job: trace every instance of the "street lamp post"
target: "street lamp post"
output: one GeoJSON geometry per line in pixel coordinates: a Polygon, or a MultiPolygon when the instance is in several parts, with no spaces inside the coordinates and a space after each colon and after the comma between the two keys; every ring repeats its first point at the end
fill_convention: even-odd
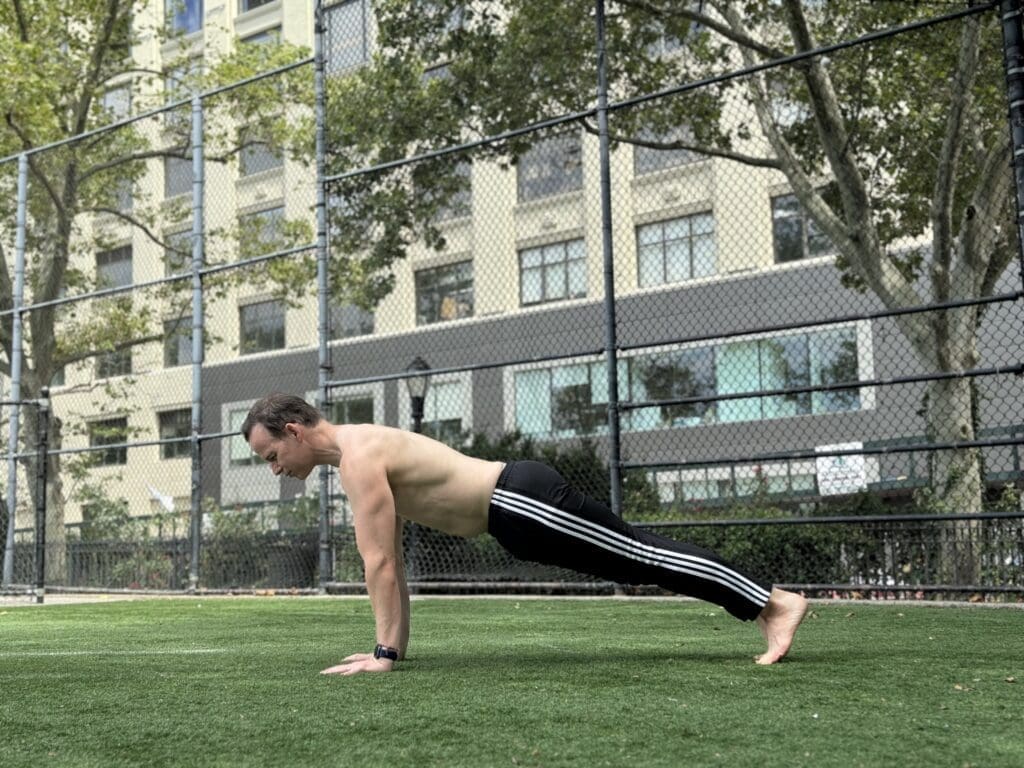
{"type": "MultiPolygon", "coordinates": [[[[416,433],[421,433],[424,413],[424,404],[427,391],[429,387],[429,376],[430,366],[419,355],[406,368],[407,373],[412,374],[404,378],[409,395],[412,424],[412,430],[416,433]]],[[[409,523],[407,527],[408,535],[408,547],[409,553],[407,573],[409,581],[414,581],[419,575],[419,533],[417,524],[409,523]]],[[[414,585],[411,590],[414,594],[417,590],[414,585]]]]}
{"type": "Polygon", "coordinates": [[[422,432],[422,422],[424,414],[424,404],[427,391],[429,387],[429,376],[430,366],[418,355],[406,368],[406,372],[415,374],[408,376],[405,380],[410,400],[412,423],[412,430],[417,433],[422,432]]]}

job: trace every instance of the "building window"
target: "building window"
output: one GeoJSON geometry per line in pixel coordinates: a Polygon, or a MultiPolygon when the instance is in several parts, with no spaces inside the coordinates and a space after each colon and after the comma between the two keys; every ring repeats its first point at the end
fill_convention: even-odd
{"type": "Polygon", "coordinates": [[[130,86],[126,85],[109,89],[103,93],[101,102],[104,109],[108,114],[112,121],[119,121],[125,119],[131,115],[131,109],[132,99],[130,86]]]}
{"type": "Polygon", "coordinates": [[[185,157],[168,156],[164,157],[164,197],[169,198],[186,194],[192,190],[193,178],[193,172],[191,150],[188,150],[185,157]]]}
{"type": "Polygon", "coordinates": [[[284,162],[283,153],[265,141],[247,139],[239,154],[239,173],[243,177],[283,167],[284,162]]]}
{"type": "MultiPolygon", "coordinates": [[[[630,389],[634,401],[663,401],[687,398],[713,397],[716,392],[713,348],[703,347],[643,355],[633,359],[631,368],[630,389]]],[[[642,430],[713,423],[716,419],[715,402],[671,404],[629,411],[628,426],[633,429],[642,430]]]]}
{"type": "MultiPolygon", "coordinates": [[[[187,438],[191,436],[191,409],[180,409],[172,411],[161,412],[158,414],[160,439],[165,440],[179,438],[187,438]]],[[[160,447],[160,459],[171,459],[191,456],[191,444],[189,440],[171,443],[163,443],[160,447]]]]}
{"type": "Polygon", "coordinates": [[[330,306],[330,339],[334,340],[372,334],[374,330],[374,313],[364,310],[353,304],[330,306]]]}
{"type": "Polygon", "coordinates": [[[96,378],[109,378],[132,374],[132,359],[131,348],[101,353],[96,356],[96,378]]]}
{"type": "MultiPolygon", "coordinates": [[[[726,344],[716,350],[716,382],[718,394],[739,394],[748,391],[790,389],[815,385],[854,381],[859,377],[856,330],[853,326],[819,333],[798,334],[726,344]]],[[[722,401],[717,404],[719,420],[723,422],[747,421],[779,418],[814,413],[827,413],[860,409],[860,396],[857,388],[835,392],[799,393],[722,401]]]]}
{"type": "Polygon", "coordinates": [[[325,66],[328,75],[336,75],[368,62],[373,45],[369,0],[349,0],[325,8],[327,34],[325,36],[325,66]]]}
{"type": "Polygon", "coordinates": [[[102,451],[95,452],[97,463],[104,466],[123,465],[127,463],[127,447],[121,444],[127,443],[127,421],[126,417],[91,422],[88,427],[90,447],[94,447],[120,445],[120,447],[112,447],[102,451]]]}
{"type": "Polygon", "coordinates": [[[228,415],[228,431],[233,433],[229,439],[229,465],[234,467],[249,466],[255,465],[261,461],[260,457],[252,451],[244,437],[240,432],[243,423],[248,414],[248,409],[231,410],[228,415]]]}
{"type": "Polygon", "coordinates": [[[180,232],[168,233],[164,234],[164,276],[168,277],[185,273],[191,270],[192,248],[192,234],[189,230],[180,232]]]}
{"type": "Polygon", "coordinates": [[[581,138],[579,133],[573,132],[548,137],[539,141],[518,159],[518,167],[517,178],[519,203],[577,190],[582,188],[582,157],[581,138]]]}
{"type": "Polygon", "coordinates": [[[520,268],[520,293],[521,305],[525,306],[563,299],[586,297],[586,266],[584,240],[578,239],[570,241],[521,250],[519,254],[520,268]]]}
{"type": "Polygon", "coordinates": [[[795,195],[789,194],[771,198],[775,263],[789,262],[826,255],[834,250],[827,236],[821,232],[815,223],[804,211],[795,195]]]}
{"type": "MultiPolygon", "coordinates": [[[[515,399],[516,429],[528,435],[566,437],[590,435],[607,431],[607,366],[602,362],[584,363],[518,372],[515,375],[515,399]]],[[[620,360],[619,368],[620,381],[628,381],[628,360],[620,360]]]]}
{"type": "Polygon", "coordinates": [[[471,180],[472,163],[463,159],[456,164],[452,173],[452,181],[455,185],[455,189],[444,205],[440,209],[436,217],[438,221],[467,217],[471,214],[472,193],[471,180]]]}
{"type": "Polygon", "coordinates": [[[202,26],[203,5],[202,0],[165,0],[165,22],[171,34],[189,34],[199,31],[202,26]]]}
{"type": "Polygon", "coordinates": [[[248,258],[262,255],[280,250],[284,247],[283,227],[284,221],[284,209],[282,205],[274,208],[266,209],[241,215],[238,219],[239,229],[239,252],[242,258],[248,258]]]}
{"type": "Polygon", "coordinates": [[[98,288],[109,288],[127,286],[132,284],[132,248],[129,244],[115,249],[96,253],[96,264],[97,284],[98,288]]]}
{"type": "Polygon", "coordinates": [[[473,265],[471,260],[440,267],[415,271],[415,280],[417,325],[421,325],[473,316],[473,265]]]}
{"type": "Polygon", "coordinates": [[[285,306],[279,301],[268,301],[241,306],[239,310],[240,324],[240,354],[244,355],[282,349],[285,347],[285,306]]]}
{"type": "Polygon", "coordinates": [[[244,13],[269,4],[277,0],[240,0],[239,5],[239,12],[244,13]]]}
{"type": "Polygon", "coordinates": [[[422,422],[422,433],[442,442],[453,444],[462,441],[464,428],[463,421],[465,389],[462,380],[456,379],[447,381],[432,381],[424,400],[424,414],[422,422]]]}
{"type": "MultiPolygon", "coordinates": [[[[240,43],[245,45],[279,44],[282,38],[282,31],[280,26],[277,26],[240,38],[240,43]]],[[[275,0],[265,0],[264,5],[275,0]]]]}
{"type": "MultiPolygon", "coordinates": [[[[96,279],[98,288],[113,288],[132,285],[132,250],[131,246],[125,246],[96,254],[96,279]]],[[[101,352],[95,357],[97,378],[107,378],[130,374],[132,369],[132,359],[131,348],[101,352]]]]}
{"type": "Polygon", "coordinates": [[[374,400],[372,394],[367,395],[347,396],[341,399],[334,400],[329,407],[329,420],[335,424],[353,424],[374,423],[374,400]]]}
{"type": "MultiPolygon", "coordinates": [[[[858,381],[860,368],[857,327],[853,325],[828,330],[763,338],[725,344],[646,353],[619,359],[620,396],[635,403],[709,398],[768,390],[784,390],[858,381]]],[[[513,375],[514,427],[524,434],[539,437],[573,437],[604,432],[606,426],[607,392],[606,363],[592,362],[516,371],[513,375]]],[[[863,406],[859,388],[822,392],[802,392],[691,403],[669,403],[630,410],[622,421],[623,428],[634,431],[696,426],[720,422],[757,421],[809,414],[824,414],[859,410],[863,406]]]]}
{"type": "Polygon", "coordinates": [[[192,353],[191,318],[182,317],[177,319],[164,321],[163,327],[164,331],[164,367],[169,368],[193,363],[192,353]]]}
{"type": "Polygon", "coordinates": [[[664,285],[716,274],[716,258],[713,216],[708,212],[641,226],[636,229],[638,259],[638,280],[641,287],[664,285]]]}

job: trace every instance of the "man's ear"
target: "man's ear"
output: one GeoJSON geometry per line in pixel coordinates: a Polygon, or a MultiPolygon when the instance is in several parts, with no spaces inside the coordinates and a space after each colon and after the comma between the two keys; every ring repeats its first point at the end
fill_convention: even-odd
{"type": "Polygon", "coordinates": [[[284,428],[287,434],[293,437],[298,439],[302,433],[301,425],[297,423],[286,423],[284,428]]]}

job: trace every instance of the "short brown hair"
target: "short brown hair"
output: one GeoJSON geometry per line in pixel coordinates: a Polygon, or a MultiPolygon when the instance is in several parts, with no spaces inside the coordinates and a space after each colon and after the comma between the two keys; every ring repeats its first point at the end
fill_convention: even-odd
{"type": "Polygon", "coordinates": [[[322,420],[322,416],[318,409],[296,396],[275,392],[255,402],[251,408],[241,427],[241,432],[248,443],[251,431],[256,424],[262,424],[271,436],[277,438],[284,437],[285,425],[289,423],[298,423],[308,426],[314,426],[322,420]]]}

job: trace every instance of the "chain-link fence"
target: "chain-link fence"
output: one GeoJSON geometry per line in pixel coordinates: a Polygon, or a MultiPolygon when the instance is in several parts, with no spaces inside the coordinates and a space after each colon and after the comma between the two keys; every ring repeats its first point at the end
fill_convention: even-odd
{"type": "MultiPolygon", "coordinates": [[[[740,13],[731,2],[683,3],[677,10],[627,3],[568,3],[492,16],[450,1],[410,10],[349,0],[318,6],[317,56],[224,87],[185,60],[156,89],[174,106],[128,117],[110,96],[115,127],[0,163],[0,183],[21,206],[4,219],[25,295],[12,277],[3,323],[11,343],[12,401],[38,399],[47,383],[53,412],[45,499],[36,499],[36,407],[14,407],[6,499],[18,513],[9,538],[5,584],[34,584],[33,503],[46,503],[47,586],[75,588],[305,589],[358,584],[363,579],[344,496],[333,471],[308,481],[274,477],[236,432],[253,400],[276,389],[316,400],[333,423],[371,422],[422,431],[469,454],[495,460],[540,458],[630,521],[713,549],[765,579],[830,593],[1020,594],[1024,542],[1021,513],[1024,287],[1006,96],[1020,49],[1017,2],[959,9],[921,4],[765,4],[740,13]],[[78,189],[73,206],[57,204],[54,187],[78,189]]],[[[487,536],[465,541],[409,525],[405,536],[408,577],[419,589],[612,589],[582,576],[514,560],[487,536]]]]}

